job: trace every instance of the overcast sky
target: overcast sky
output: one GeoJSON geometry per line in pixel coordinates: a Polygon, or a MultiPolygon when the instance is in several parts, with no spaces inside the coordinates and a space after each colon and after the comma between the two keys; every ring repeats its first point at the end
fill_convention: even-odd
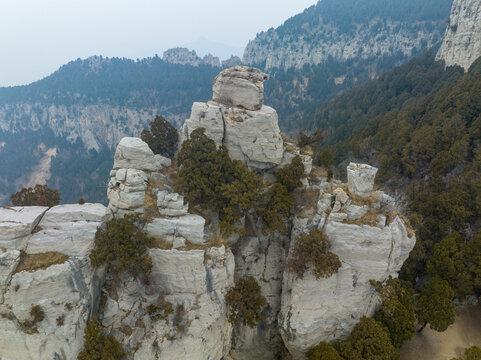
{"type": "Polygon", "coordinates": [[[156,55],[162,56],[163,51],[171,47],[182,46],[197,47],[198,52],[203,56],[205,51],[211,49],[218,52],[221,57],[230,52],[236,52],[241,57],[244,46],[259,32],[280,25],[285,20],[317,2],[317,0],[0,0],[0,86],[25,84],[43,78],[71,60],[97,55],[139,58],[156,55]]]}

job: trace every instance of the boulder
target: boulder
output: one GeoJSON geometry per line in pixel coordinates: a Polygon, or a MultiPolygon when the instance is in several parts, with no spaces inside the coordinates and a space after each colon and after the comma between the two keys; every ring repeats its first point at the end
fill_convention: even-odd
{"type": "Polygon", "coordinates": [[[369,165],[365,164],[350,163],[347,169],[348,187],[350,192],[355,195],[362,197],[366,197],[370,195],[373,189],[376,174],[378,169],[369,165]]]}
{"type": "Polygon", "coordinates": [[[115,170],[123,168],[128,168],[149,171],[157,171],[163,168],[171,165],[171,160],[160,155],[155,155],[146,143],[139,138],[133,137],[124,137],[118,145],[114,157],[114,165],[113,169],[115,170]]]}
{"type": "Polygon", "coordinates": [[[284,154],[283,142],[278,124],[278,118],[275,110],[267,106],[263,106],[257,111],[248,111],[233,107],[229,107],[212,102],[206,104],[194,103],[191,116],[185,123],[181,130],[181,142],[189,139],[190,133],[198,128],[205,128],[205,134],[216,142],[216,146],[225,145],[232,159],[243,161],[251,170],[264,170],[271,169],[281,164],[284,154]]]}
{"type": "Polygon", "coordinates": [[[191,243],[200,245],[204,244],[204,231],[205,219],[197,215],[189,214],[184,216],[169,218],[154,218],[151,223],[147,224],[145,230],[149,236],[159,237],[172,243],[177,238],[181,237],[191,243]]]}
{"type": "Polygon", "coordinates": [[[68,205],[58,205],[48,210],[43,217],[39,224],[39,230],[33,234],[29,240],[25,251],[31,254],[52,251],[57,251],[70,256],[88,256],[94,244],[93,240],[98,227],[110,217],[106,207],[101,204],[70,204],[68,205]]]}
{"type": "Polygon", "coordinates": [[[160,214],[164,216],[169,216],[173,217],[178,216],[183,216],[188,214],[189,205],[184,203],[184,197],[176,193],[171,193],[165,190],[157,192],[157,203],[158,209],[160,214]]]}
{"type": "Polygon", "coordinates": [[[8,207],[0,208],[0,246],[7,248],[15,248],[16,242],[9,242],[12,240],[22,238],[30,234],[38,223],[47,209],[47,207],[33,206],[29,206],[27,207],[8,207]]]}
{"type": "Polygon", "coordinates": [[[213,88],[213,100],[219,103],[229,106],[241,107],[247,110],[260,110],[263,104],[264,97],[263,92],[263,82],[269,77],[259,69],[239,65],[227,69],[223,71],[216,77],[213,88]]]}

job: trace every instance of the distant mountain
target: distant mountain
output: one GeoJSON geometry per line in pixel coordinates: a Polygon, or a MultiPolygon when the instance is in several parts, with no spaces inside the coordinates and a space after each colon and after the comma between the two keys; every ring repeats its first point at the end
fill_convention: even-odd
{"type": "Polygon", "coordinates": [[[451,7],[452,0],[323,0],[288,20],[276,29],[272,28],[257,35],[246,47],[243,60],[247,64],[260,66],[265,69],[280,68],[286,69],[293,67],[300,69],[305,65],[318,65],[330,59],[338,61],[374,59],[372,62],[375,66],[375,59],[390,56],[398,56],[411,57],[420,50],[431,47],[440,41],[444,32],[451,7]]]}

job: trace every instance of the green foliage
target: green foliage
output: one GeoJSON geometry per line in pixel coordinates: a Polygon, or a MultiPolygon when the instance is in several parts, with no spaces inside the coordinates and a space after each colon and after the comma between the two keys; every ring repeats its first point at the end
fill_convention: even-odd
{"type": "Polygon", "coordinates": [[[61,201],[60,193],[56,190],[51,189],[46,185],[42,185],[38,184],[33,188],[23,188],[18,192],[10,196],[10,199],[13,206],[46,206],[51,207],[59,204],[60,199],[61,201]]]}
{"type": "Polygon", "coordinates": [[[231,173],[227,175],[228,182],[222,185],[220,195],[222,199],[223,205],[220,210],[221,224],[221,229],[223,233],[227,233],[236,232],[241,235],[245,235],[245,230],[244,226],[235,226],[238,221],[247,211],[253,207],[255,202],[259,199],[262,193],[264,185],[261,179],[251,171],[241,161],[233,160],[231,168],[231,173]]]}
{"type": "Polygon", "coordinates": [[[453,302],[454,292],[448,282],[437,277],[435,277],[424,285],[420,294],[416,299],[416,315],[419,323],[424,326],[429,323],[431,329],[441,332],[446,330],[450,325],[454,323],[455,317],[455,307],[453,302]]]}
{"type": "Polygon", "coordinates": [[[207,137],[203,128],[199,128],[192,132],[189,140],[184,142],[178,156],[178,161],[181,166],[179,173],[179,181],[182,188],[190,202],[219,211],[222,232],[228,234],[235,230],[242,234],[244,229],[235,225],[248,210],[254,207],[254,202],[261,196],[263,189],[263,182],[239,160],[232,161],[225,146],[216,149],[215,142],[207,137]]]}
{"type": "Polygon", "coordinates": [[[317,346],[309,350],[306,354],[308,360],[342,360],[342,359],[333,346],[326,342],[320,342],[317,346]]]}
{"type": "Polygon", "coordinates": [[[471,274],[473,281],[473,286],[477,294],[481,293],[481,232],[472,237],[468,242],[466,248],[466,258],[469,270],[471,274]]]}
{"type": "Polygon", "coordinates": [[[177,131],[162,115],[157,115],[152,123],[150,123],[150,131],[144,129],[141,134],[141,139],[146,142],[155,154],[160,154],[167,157],[172,158],[176,152],[179,136],[177,131]]]}
{"type": "Polygon", "coordinates": [[[333,154],[328,147],[324,147],[320,148],[314,161],[316,165],[324,167],[327,169],[331,169],[332,165],[333,167],[334,161],[333,154]]]}
{"type": "Polygon", "coordinates": [[[241,321],[245,325],[251,327],[255,327],[259,321],[264,320],[261,312],[266,303],[266,299],[261,293],[261,288],[254,278],[251,276],[246,279],[242,278],[236,281],[235,286],[228,291],[225,298],[226,302],[230,308],[229,321],[234,325],[241,321]]]}
{"type": "MultiPolygon", "coordinates": [[[[481,348],[477,346],[472,346],[472,347],[465,349],[464,356],[464,360],[477,360],[481,360],[481,348]]],[[[462,358],[453,358],[450,360],[463,360],[462,358]]]]}
{"type": "Polygon", "coordinates": [[[264,207],[259,210],[264,223],[264,230],[269,233],[274,231],[278,231],[284,235],[287,231],[284,220],[290,216],[290,213],[295,203],[294,199],[285,186],[279,183],[275,183],[265,193],[264,207]]]}
{"type": "Polygon", "coordinates": [[[141,275],[145,277],[149,275],[152,269],[152,260],[147,251],[147,246],[153,244],[153,239],[147,236],[140,228],[141,224],[139,215],[128,214],[119,219],[115,218],[108,221],[104,227],[99,227],[95,235],[95,247],[90,254],[90,259],[93,266],[96,267],[106,264],[117,274],[127,272],[134,276],[141,275]]]}
{"type": "Polygon", "coordinates": [[[104,329],[97,318],[93,317],[88,323],[84,331],[84,347],[77,357],[78,360],[118,360],[125,359],[127,355],[120,342],[111,335],[105,333],[104,329]]]}
{"type": "Polygon", "coordinates": [[[335,274],[342,265],[337,255],[329,251],[331,245],[326,235],[320,229],[314,229],[308,234],[302,234],[295,239],[295,246],[290,259],[288,260],[287,267],[290,271],[294,272],[298,277],[302,279],[306,271],[312,266],[313,268],[312,272],[316,279],[323,278],[327,278],[335,274]]]}
{"type": "Polygon", "coordinates": [[[395,360],[399,359],[399,354],[391,343],[388,330],[380,323],[372,318],[362,317],[359,323],[355,327],[352,332],[346,340],[337,344],[339,354],[346,360],[395,360]]]}
{"type": "Polygon", "coordinates": [[[296,188],[302,185],[301,181],[300,181],[304,174],[304,166],[301,157],[297,154],[293,159],[290,164],[285,166],[276,173],[279,183],[285,186],[290,193],[296,188]]]}
{"type": "Polygon", "coordinates": [[[375,319],[385,326],[388,329],[393,346],[399,348],[407,341],[412,338],[416,330],[415,324],[416,320],[414,305],[413,300],[412,290],[408,288],[398,279],[389,278],[380,293],[382,304],[379,310],[375,315],[375,319]]]}
{"type": "Polygon", "coordinates": [[[481,360],[481,348],[477,346],[473,346],[465,350],[464,356],[464,360],[481,360]]]}
{"type": "Polygon", "coordinates": [[[446,237],[439,243],[434,246],[434,252],[430,260],[427,265],[427,270],[430,275],[434,276],[438,276],[442,279],[446,280],[455,292],[455,296],[463,299],[473,291],[473,286],[471,276],[468,269],[465,252],[466,248],[462,237],[459,233],[455,232],[446,237]]]}
{"type": "Polygon", "coordinates": [[[168,316],[174,313],[174,311],[172,303],[166,301],[163,295],[161,294],[158,299],[156,304],[150,304],[146,309],[148,316],[154,321],[161,320],[165,320],[168,324],[168,316]]]}
{"type": "Polygon", "coordinates": [[[323,145],[331,144],[336,164],[352,157],[379,167],[377,181],[394,188],[406,186],[410,218],[415,218],[417,245],[402,269],[401,276],[413,282],[427,274],[436,274],[450,283],[457,297],[462,298],[470,293],[481,294],[477,274],[479,261],[470,258],[465,248],[471,237],[471,229],[477,229],[481,220],[481,73],[475,70],[465,73],[459,66],[445,68],[442,63],[434,61],[433,54],[429,53],[422,58],[414,60],[383,75],[376,80],[362,87],[347,92],[320,109],[317,114],[317,123],[324,131],[326,138],[323,145]],[[451,238],[440,242],[454,232],[459,233],[455,240],[451,238]]]}

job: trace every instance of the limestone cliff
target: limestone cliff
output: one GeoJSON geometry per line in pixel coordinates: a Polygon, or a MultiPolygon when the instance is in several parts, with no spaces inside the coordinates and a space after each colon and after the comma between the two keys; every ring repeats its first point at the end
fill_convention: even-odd
{"type": "Polygon", "coordinates": [[[203,127],[217,145],[225,144],[232,158],[242,161],[268,181],[274,182],[276,170],[289,163],[295,155],[300,155],[306,168],[302,185],[294,194],[296,206],[288,220],[288,234],[265,233],[257,211],[250,211],[243,221],[246,235],[223,238],[220,233],[218,215],[189,205],[183,195],[176,191],[177,168],[170,159],[154,154],[140,138],[123,138],[117,146],[108,187],[109,207],[95,204],[0,209],[0,246],[5,249],[0,256],[0,358],[8,360],[41,359],[75,359],[83,341],[83,329],[91,316],[98,315],[102,323],[123,345],[135,360],[147,360],[159,358],[206,360],[278,359],[282,355],[303,360],[305,350],[322,340],[341,339],[347,335],[361,316],[372,315],[379,301],[369,281],[395,277],[415,243],[415,238],[398,213],[394,199],[380,191],[372,190],[377,169],[367,165],[349,164],[347,184],[328,180],[317,167],[313,172],[312,160],[307,151],[281,136],[277,123],[277,112],[263,104],[263,85],[266,75],[257,69],[237,66],[223,71],[215,80],[212,100],[207,103],[194,103],[191,116],[182,127],[181,140],[185,141],[195,128],[203,127]],[[112,216],[120,217],[128,213],[140,213],[146,221],[144,229],[156,242],[148,251],[154,266],[146,283],[126,275],[118,276],[102,269],[92,270],[88,255],[93,246],[96,228],[112,216]],[[317,280],[308,274],[300,280],[285,268],[292,253],[296,237],[315,228],[323,229],[343,264],[338,273],[327,279],[317,280]],[[230,324],[224,297],[236,279],[253,275],[261,286],[267,304],[262,312],[264,319],[256,328],[230,324]],[[152,318],[146,309],[160,300],[170,302],[175,312],[164,319],[152,318]],[[33,323],[29,319],[31,308],[38,305],[44,313],[44,319],[33,323]]]}
{"type": "Polygon", "coordinates": [[[437,54],[436,59],[445,61],[446,66],[458,65],[467,70],[475,60],[481,56],[481,1],[477,0],[454,0],[449,21],[443,41],[442,45],[437,54]]]}
{"type": "Polygon", "coordinates": [[[249,42],[245,50],[243,60],[245,64],[263,66],[266,70],[276,68],[287,69],[291,68],[300,69],[305,65],[315,65],[329,61],[339,62],[367,60],[372,66],[381,58],[402,55],[408,58],[433,46],[441,40],[450,3],[444,0],[432,2],[432,9],[426,2],[410,1],[392,1],[388,3],[379,1],[367,1],[359,2],[344,0],[323,0],[296,16],[286,21],[283,25],[258,34],[255,39],[249,42]]]}

